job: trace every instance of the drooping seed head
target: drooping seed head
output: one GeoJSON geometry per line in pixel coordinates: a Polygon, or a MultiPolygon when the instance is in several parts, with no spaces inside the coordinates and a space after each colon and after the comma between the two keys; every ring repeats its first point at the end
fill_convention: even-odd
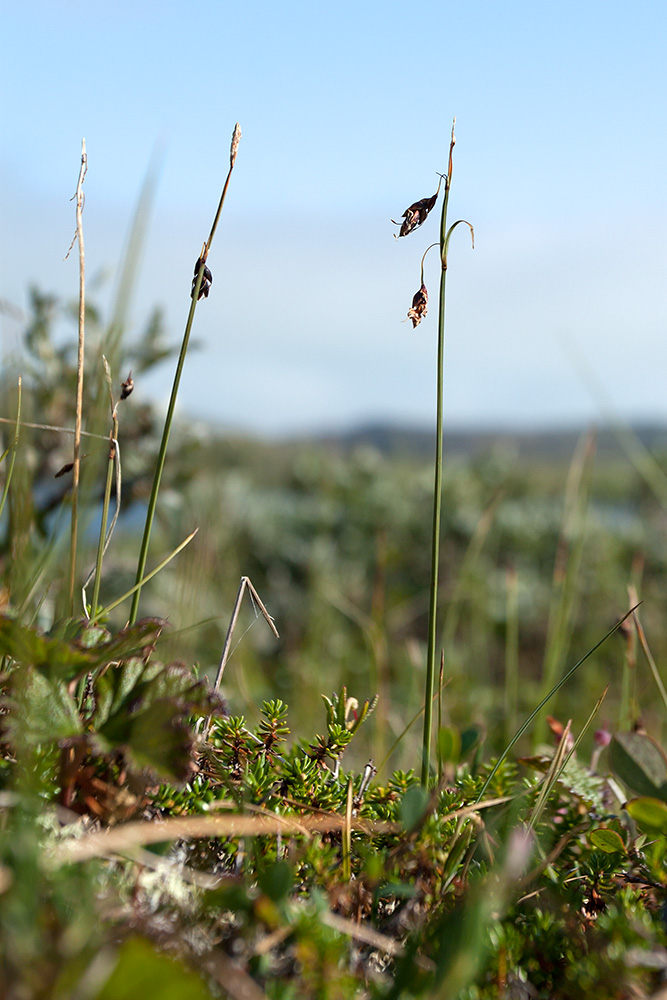
{"type": "Polygon", "coordinates": [[[407,318],[411,320],[413,325],[413,330],[427,314],[428,293],[425,285],[423,283],[420,288],[413,297],[411,308],[408,311],[407,318]]]}
{"type": "Polygon", "coordinates": [[[429,198],[424,198],[414,203],[403,212],[402,221],[390,220],[396,225],[400,225],[400,230],[396,238],[404,237],[418,228],[424,223],[428,215],[435,205],[438,197],[442,179],[442,174],[439,179],[438,188],[435,194],[429,198]]]}

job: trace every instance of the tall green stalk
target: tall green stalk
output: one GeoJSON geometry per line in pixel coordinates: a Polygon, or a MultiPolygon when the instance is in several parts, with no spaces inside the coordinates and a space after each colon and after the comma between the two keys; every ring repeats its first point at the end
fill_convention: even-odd
{"type": "Polygon", "coordinates": [[[195,268],[195,276],[191,293],[191,302],[173,382],[171,394],[156,464],[153,483],[146,516],[144,532],[138,561],[134,592],[129,619],[129,623],[133,624],[137,617],[142,584],[144,578],[151,533],[173,420],[176,402],[196,308],[200,297],[208,294],[208,286],[206,262],[221,213],[235,162],[241,133],[240,127],[237,123],[233,132],[230,153],[230,165],[214,220],[208,239],[204,244],[195,268]]]}
{"type": "Polygon", "coordinates": [[[437,366],[437,408],[431,558],[427,665],[424,701],[424,720],[421,783],[426,786],[429,778],[432,736],[433,705],[436,670],[437,624],[442,484],[444,373],[445,320],[447,261],[449,243],[453,230],[461,223],[468,225],[473,235],[472,225],[460,219],[447,229],[447,213],[452,174],[455,138],[453,125],[452,131],[440,226],[440,250],[441,266],[439,299],[437,366]]]}

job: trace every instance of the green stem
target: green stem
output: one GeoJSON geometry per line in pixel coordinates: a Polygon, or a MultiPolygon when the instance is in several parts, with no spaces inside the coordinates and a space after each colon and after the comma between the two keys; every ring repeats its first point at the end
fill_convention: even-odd
{"type": "Polygon", "coordinates": [[[441,269],[439,302],[437,367],[437,413],[432,532],[427,665],[424,701],[424,719],[421,782],[423,786],[427,785],[429,776],[436,660],[438,579],[440,540],[442,478],[444,375],[444,348],[447,254],[447,213],[452,171],[452,157],[455,140],[452,127],[448,172],[446,176],[440,229],[441,269]]]}
{"type": "Polygon", "coordinates": [[[235,161],[237,148],[241,133],[237,123],[233,133],[230,156],[230,165],[209,237],[204,245],[199,259],[200,264],[191,296],[191,302],[175,374],[154,475],[138,562],[135,585],[129,620],[129,624],[133,624],[136,620],[148,553],[150,539],[160,485],[165,463],[166,455],[180,382],[194,317],[205,272],[205,264],[218,223],[226,195],[235,161]]]}
{"type": "Polygon", "coordinates": [[[134,594],[129,619],[130,626],[136,621],[141,590],[147,559],[151,533],[166,456],[180,382],[188,347],[198,297],[204,275],[204,266],[199,271],[192,295],[192,299],[174,377],[171,394],[155,469],[152,489],[149,500],[140,552],[138,560],[134,594]]]}

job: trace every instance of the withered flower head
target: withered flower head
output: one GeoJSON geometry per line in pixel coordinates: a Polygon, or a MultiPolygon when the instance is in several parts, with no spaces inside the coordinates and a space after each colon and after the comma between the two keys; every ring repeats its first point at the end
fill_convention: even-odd
{"type": "Polygon", "coordinates": [[[436,193],[432,197],[422,199],[412,204],[403,214],[403,220],[401,224],[392,218],[391,222],[401,227],[397,238],[404,237],[421,226],[436,203],[441,185],[442,178],[441,176],[436,193]]]}
{"type": "Polygon", "coordinates": [[[125,381],[121,383],[121,390],[120,399],[123,400],[127,399],[131,394],[134,388],[134,383],[132,377],[131,370],[129,374],[125,381]]]}
{"type": "Polygon", "coordinates": [[[411,320],[413,325],[413,330],[427,314],[427,309],[428,295],[426,287],[423,283],[420,288],[415,294],[412,301],[412,305],[407,314],[407,318],[411,320]]]}

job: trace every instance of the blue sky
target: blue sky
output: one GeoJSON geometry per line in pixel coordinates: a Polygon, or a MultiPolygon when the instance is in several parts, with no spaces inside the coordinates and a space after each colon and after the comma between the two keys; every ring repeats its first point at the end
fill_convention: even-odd
{"type": "MultiPolygon", "coordinates": [[[[445,169],[452,116],[458,116],[450,220],[463,215],[475,225],[475,252],[461,229],[451,247],[448,295],[446,419],[450,425],[560,425],[600,419],[602,403],[622,419],[667,419],[666,197],[667,132],[665,128],[667,7],[663,2],[538,4],[531,2],[313,4],[304,2],[189,5],[118,0],[106,5],[53,0],[4,7],[0,16],[0,78],[2,89],[0,298],[24,309],[28,283],[74,298],[77,288],[76,262],[62,260],[75,227],[72,202],[83,136],[89,159],[84,220],[88,274],[110,270],[110,292],[140,187],[155,149],[161,149],[159,181],[132,317],[138,325],[154,304],[164,305],[172,342],[179,342],[185,320],[192,267],[211,223],[225,174],[231,130],[238,119],[244,134],[223,218],[209,261],[214,277],[213,293],[197,310],[195,335],[203,347],[189,358],[182,385],[182,410],[225,424],[270,434],[344,426],[373,418],[427,425],[434,418],[437,274],[435,254],[425,272],[434,307],[417,330],[402,322],[418,285],[420,254],[438,236],[435,212],[419,233],[395,242],[392,223],[412,201],[435,192],[437,171],[445,169]]],[[[172,371],[167,366],[136,390],[163,400],[169,393],[172,371]]],[[[20,322],[0,315],[2,346],[11,350],[20,335],[20,322]]]]}

